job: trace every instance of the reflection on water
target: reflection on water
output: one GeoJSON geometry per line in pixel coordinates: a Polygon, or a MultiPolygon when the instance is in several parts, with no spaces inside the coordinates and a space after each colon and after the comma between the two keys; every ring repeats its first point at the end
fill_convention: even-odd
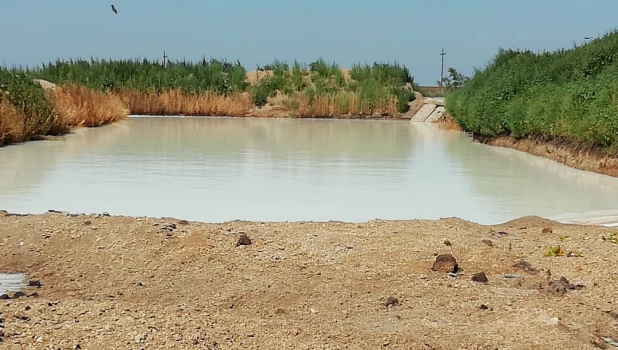
{"type": "Polygon", "coordinates": [[[107,127],[80,131],[59,142],[35,142],[0,149],[0,207],[11,211],[36,213],[54,209],[76,212],[106,212],[125,215],[169,216],[194,220],[218,222],[237,219],[270,221],[327,220],[362,221],[376,218],[391,219],[434,218],[454,216],[482,223],[496,223],[524,215],[548,216],[564,213],[618,208],[618,179],[571,169],[550,161],[518,152],[475,144],[463,133],[441,131],[428,124],[390,121],[204,118],[149,118],[140,117],[107,127]]]}

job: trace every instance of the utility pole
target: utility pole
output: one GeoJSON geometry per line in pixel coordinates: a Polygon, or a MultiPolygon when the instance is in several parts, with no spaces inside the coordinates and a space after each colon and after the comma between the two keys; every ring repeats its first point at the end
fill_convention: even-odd
{"type": "Polygon", "coordinates": [[[444,65],[444,57],[446,54],[447,53],[443,50],[445,49],[443,47],[440,54],[441,58],[441,65],[440,84],[440,92],[443,93],[443,89],[444,65]]]}
{"type": "Polygon", "coordinates": [[[166,53],[164,49],[163,58],[163,68],[167,67],[166,66],[166,64],[168,56],[167,57],[166,53]]]}

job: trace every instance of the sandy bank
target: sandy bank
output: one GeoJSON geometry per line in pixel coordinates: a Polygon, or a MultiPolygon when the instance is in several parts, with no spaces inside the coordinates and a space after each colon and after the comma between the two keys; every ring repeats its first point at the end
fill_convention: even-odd
{"type": "Polygon", "coordinates": [[[400,221],[263,223],[238,221],[212,224],[166,219],[119,217],[98,215],[72,216],[52,213],[29,216],[0,216],[0,272],[20,271],[41,282],[42,288],[26,288],[26,294],[37,293],[38,297],[2,300],[3,342],[10,348],[37,349],[43,348],[122,349],[196,348],[211,349],[342,349],[495,349],[596,349],[592,342],[603,343],[602,337],[618,339],[618,308],[615,297],[618,273],[614,262],[618,246],[602,238],[613,234],[614,228],[571,226],[533,217],[519,219],[497,226],[483,226],[457,219],[400,221]],[[431,270],[437,254],[453,254],[461,271],[456,275],[431,270]],[[559,245],[568,256],[544,257],[549,247],[559,245]],[[472,282],[472,276],[483,271],[489,282],[472,282]],[[243,232],[251,239],[250,245],[237,245],[243,232]],[[522,260],[530,263],[535,270],[513,267],[522,260]],[[555,282],[563,275],[572,285],[561,286],[555,282]]]}
{"type": "Polygon", "coordinates": [[[611,176],[618,177],[618,155],[614,154],[609,154],[597,148],[587,145],[576,144],[570,141],[558,140],[553,140],[547,141],[539,139],[528,138],[524,139],[517,139],[510,137],[487,138],[481,135],[473,135],[473,141],[499,147],[506,147],[514,149],[553,160],[566,165],[577,169],[599,173],[611,176]]]}

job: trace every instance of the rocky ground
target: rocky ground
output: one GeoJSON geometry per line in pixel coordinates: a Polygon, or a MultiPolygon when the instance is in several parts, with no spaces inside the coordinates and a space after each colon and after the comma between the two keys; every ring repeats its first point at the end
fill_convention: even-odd
{"type": "Polygon", "coordinates": [[[167,218],[160,219],[50,213],[23,217],[0,212],[0,272],[25,272],[32,285],[16,295],[11,292],[0,300],[0,338],[4,349],[579,349],[614,348],[618,335],[618,278],[616,229],[563,225],[531,216],[496,226],[483,226],[453,218],[434,221],[373,221],[361,223],[328,222],[268,223],[235,221],[215,225],[167,218]]]}

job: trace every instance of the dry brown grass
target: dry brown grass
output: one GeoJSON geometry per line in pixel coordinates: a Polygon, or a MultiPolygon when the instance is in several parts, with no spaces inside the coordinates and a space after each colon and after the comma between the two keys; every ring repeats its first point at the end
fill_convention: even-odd
{"type": "Polygon", "coordinates": [[[24,119],[18,111],[6,100],[2,100],[0,103],[0,146],[11,143],[18,142],[24,139],[25,131],[25,126],[24,119]]]}
{"type": "Polygon", "coordinates": [[[79,85],[67,85],[46,89],[45,93],[48,100],[52,102],[52,113],[47,116],[40,116],[26,115],[24,111],[14,107],[7,99],[0,98],[0,146],[42,138],[49,135],[59,135],[69,133],[73,128],[82,126],[91,127],[96,127],[111,123],[125,118],[129,112],[122,100],[113,94],[94,91],[79,85]]]}
{"type": "Polygon", "coordinates": [[[158,93],[143,93],[136,91],[124,91],[117,94],[120,98],[130,110],[132,114],[145,115],[180,115],[203,116],[233,116],[238,117],[243,116],[254,106],[253,102],[248,94],[242,94],[223,96],[210,91],[200,94],[185,94],[179,89],[158,93]]]}
{"type": "Polygon", "coordinates": [[[463,131],[463,129],[448,113],[444,113],[443,120],[437,122],[439,128],[443,130],[463,131]]]}
{"type": "Polygon", "coordinates": [[[112,93],[95,91],[79,85],[67,85],[60,86],[53,91],[54,95],[54,114],[58,116],[58,123],[72,127],[84,126],[89,127],[97,127],[115,122],[123,119],[129,114],[129,110],[120,98],[112,93]]]}

